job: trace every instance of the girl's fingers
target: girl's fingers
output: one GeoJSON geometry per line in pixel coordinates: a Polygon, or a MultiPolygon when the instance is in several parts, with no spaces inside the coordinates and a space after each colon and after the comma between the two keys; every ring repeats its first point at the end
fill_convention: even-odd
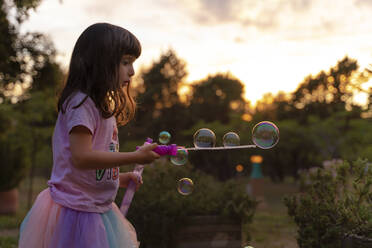
{"type": "Polygon", "coordinates": [[[132,172],[130,178],[131,176],[131,180],[133,180],[135,182],[136,186],[136,190],[138,190],[141,185],[142,184],[143,184],[142,176],[140,175],[138,175],[132,172]]]}

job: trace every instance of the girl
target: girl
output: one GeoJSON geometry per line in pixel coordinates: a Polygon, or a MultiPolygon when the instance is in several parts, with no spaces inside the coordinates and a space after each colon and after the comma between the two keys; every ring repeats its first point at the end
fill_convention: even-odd
{"type": "Polygon", "coordinates": [[[149,163],[160,157],[153,150],[158,144],[145,144],[134,152],[119,152],[117,124],[123,125],[132,119],[135,111],[135,103],[129,92],[131,78],[134,74],[133,63],[140,55],[141,51],[140,43],[132,33],[120,27],[106,23],[97,23],[89,27],[81,34],[76,43],[71,58],[67,80],[58,100],[58,117],[53,136],[53,168],[51,177],[48,183],[48,188],[41,192],[21,225],[19,247],[38,248],[67,248],[114,248],[124,247],[133,248],[139,246],[134,228],[123,216],[114,202],[118,187],[126,187],[131,179],[136,182],[137,188],[142,182],[132,173],[119,173],[119,166],[137,163],[140,164],[149,163]]]}

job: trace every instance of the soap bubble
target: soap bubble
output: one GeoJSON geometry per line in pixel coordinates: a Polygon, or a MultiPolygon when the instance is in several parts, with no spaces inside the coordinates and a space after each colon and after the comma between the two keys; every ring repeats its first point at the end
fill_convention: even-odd
{"type": "Polygon", "coordinates": [[[277,126],[273,123],[268,121],[262,121],[255,125],[252,131],[252,139],[254,144],[259,147],[263,149],[268,149],[273,147],[278,143],[279,139],[279,130],[277,126]]]}
{"type": "Polygon", "coordinates": [[[223,143],[224,147],[239,146],[240,144],[240,138],[237,133],[231,132],[227,132],[223,137],[223,143]]]}
{"type": "Polygon", "coordinates": [[[197,148],[210,147],[214,147],[216,142],[216,137],[213,131],[209,129],[205,128],[203,128],[196,131],[193,137],[194,142],[194,146],[197,148]]]}
{"type": "Polygon", "coordinates": [[[166,131],[162,131],[161,133],[160,131],[159,138],[159,142],[162,144],[167,144],[169,143],[171,138],[171,134],[170,133],[166,131]]]}
{"type": "Polygon", "coordinates": [[[175,156],[171,156],[170,158],[171,162],[175,165],[183,165],[187,163],[188,159],[188,150],[183,147],[179,146],[177,149],[177,155],[175,156]]]}
{"type": "Polygon", "coordinates": [[[184,195],[188,195],[192,193],[193,192],[194,184],[192,180],[188,178],[183,178],[179,180],[178,185],[178,189],[177,189],[180,194],[184,195]]]}

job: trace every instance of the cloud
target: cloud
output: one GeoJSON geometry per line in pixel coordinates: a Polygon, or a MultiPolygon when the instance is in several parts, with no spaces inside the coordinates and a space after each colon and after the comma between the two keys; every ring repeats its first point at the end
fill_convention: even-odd
{"type": "Polygon", "coordinates": [[[199,0],[200,8],[198,13],[196,13],[196,17],[199,23],[203,23],[215,22],[220,23],[222,22],[237,21],[239,18],[237,14],[239,14],[239,10],[237,7],[241,4],[242,0],[231,1],[221,0],[199,0]]]}
{"type": "Polygon", "coordinates": [[[364,7],[365,6],[372,7],[372,0],[355,0],[355,4],[358,6],[364,7]]]}
{"type": "MultiPolygon", "coordinates": [[[[285,1],[271,0],[264,0],[260,1],[254,0],[196,0],[194,2],[198,7],[190,9],[193,20],[198,24],[203,25],[216,25],[226,23],[239,23],[245,26],[249,26],[264,30],[277,27],[279,23],[279,19],[283,12],[288,12],[288,10],[292,13],[302,12],[302,13],[311,8],[312,0],[289,0],[285,1]]],[[[184,2],[184,7],[189,8],[188,2],[184,2]]]]}

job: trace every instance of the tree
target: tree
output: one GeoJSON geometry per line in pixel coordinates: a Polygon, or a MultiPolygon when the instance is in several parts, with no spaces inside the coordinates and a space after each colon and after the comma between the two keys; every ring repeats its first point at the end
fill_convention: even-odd
{"type": "Polygon", "coordinates": [[[229,122],[230,116],[233,112],[243,114],[246,102],[243,98],[243,93],[244,87],[241,81],[229,74],[218,73],[217,75],[209,76],[205,79],[193,84],[192,89],[192,95],[190,103],[191,116],[195,123],[200,120],[207,122],[219,121],[225,124],[229,122]]]}
{"type": "Polygon", "coordinates": [[[0,30],[1,34],[0,39],[0,98],[1,102],[11,99],[16,102],[13,91],[18,86],[25,88],[29,85],[33,72],[42,63],[43,55],[49,52],[45,48],[47,43],[41,34],[34,33],[20,34],[20,25],[27,19],[29,9],[35,9],[39,4],[41,0],[29,0],[25,1],[19,0],[8,1],[0,0],[0,30]]]}
{"type": "MultiPolygon", "coordinates": [[[[0,101],[2,109],[12,109],[14,113],[11,118],[3,115],[7,111],[0,111],[0,120],[6,120],[0,127],[4,132],[3,136],[8,138],[1,141],[3,146],[9,143],[22,145],[8,153],[1,153],[1,159],[6,161],[14,158],[14,151],[21,151],[26,162],[18,163],[16,168],[15,163],[7,163],[1,167],[10,171],[24,171],[26,164],[31,164],[30,177],[30,193],[32,193],[32,179],[35,173],[36,166],[41,167],[48,167],[49,175],[52,164],[51,141],[52,131],[56,120],[55,101],[55,92],[58,85],[62,80],[63,73],[60,67],[55,61],[56,52],[53,44],[44,34],[28,32],[24,34],[20,34],[20,27],[27,18],[30,9],[34,9],[40,4],[40,0],[16,0],[10,1],[0,0],[0,30],[2,34],[0,38],[0,101]],[[16,128],[16,136],[11,132],[16,128]]],[[[17,183],[23,178],[18,176],[17,183]]],[[[29,206],[32,198],[29,194],[29,206]]],[[[15,180],[9,177],[10,183],[15,180]]]]}
{"type": "Polygon", "coordinates": [[[315,115],[321,118],[325,118],[336,112],[347,110],[352,112],[354,118],[359,118],[361,113],[361,108],[353,103],[353,92],[356,88],[352,79],[357,75],[358,64],[356,60],[345,57],[327,72],[322,71],[317,75],[315,77],[311,76],[306,77],[293,94],[291,104],[295,107],[293,115],[301,119],[302,122],[306,122],[306,115],[315,115]]]}
{"type": "Polygon", "coordinates": [[[142,91],[137,95],[138,110],[135,121],[128,125],[128,129],[130,129],[133,136],[137,138],[144,135],[152,137],[156,137],[161,131],[165,130],[169,132],[173,135],[177,135],[185,126],[189,125],[188,111],[185,104],[181,100],[179,93],[179,89],[187,75],[186,66],[185,62],[179,58],[174,51],[171,49],[161,55],[159,60],[154,62],[147,70],[143,70],[140,76],[142,83],[137,87],[142,91]]]}

